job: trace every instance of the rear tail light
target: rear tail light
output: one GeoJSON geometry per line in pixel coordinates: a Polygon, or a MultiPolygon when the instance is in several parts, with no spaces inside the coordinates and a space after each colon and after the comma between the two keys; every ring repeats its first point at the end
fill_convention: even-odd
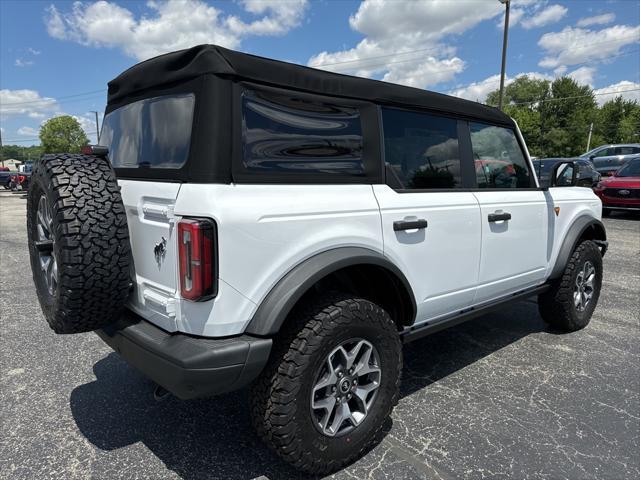
{"type": "Polygon", "coordinates": [[[178,224],[179,271],[180,279],[180,291],[182,298],[194,301],[208,300],[217,294],[216,236],[216,228],[213,221],[206,219],[182,219],[178,224]]]}
{"type": "Polygon", "coordinates": [[[26,177],[27,176],[21,175],[18,176],[18,181],[19,183],[23,183],[25,181],[26,177]]]}

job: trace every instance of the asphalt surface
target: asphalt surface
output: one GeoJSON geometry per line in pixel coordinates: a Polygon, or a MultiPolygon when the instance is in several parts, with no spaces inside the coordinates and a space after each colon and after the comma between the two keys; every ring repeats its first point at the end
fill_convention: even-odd
{"type": "MultiPolygon", "coordinates": [[[[385,426],[385,434],[364,458],[336,474],[333,478],[382,479],[445,478],[640,479],[640,217],[618,215],[605,220],[611,247],[605,258],[604,290],[590,326],[579,332],[562,336],[547,329],[530,299],[406,346],[404,376],[400,403],[385,426]]],[[[200,479],[303,478],[276,457],[256,439],[249,423],[246,390],[211,399],[185,402],[172,398],[159,403],[152,398],[153,384],[121,360],[93,334],[57,336],[46,326],[33,288],[26,245],[24,196],[0,191],[0,478],[200,479]]]]}

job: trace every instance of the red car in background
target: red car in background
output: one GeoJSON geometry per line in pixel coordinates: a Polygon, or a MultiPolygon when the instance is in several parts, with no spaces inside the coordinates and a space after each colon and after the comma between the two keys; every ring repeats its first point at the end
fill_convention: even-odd
{"type": "Polygon", "coordinates": [[[640,156],[630,160],[610,177],[603,178],[595,187],[594,191],[602,201],[603,207],[603,216],[608,216],[612,210],[623,210],[640,212],[640,156]]]}

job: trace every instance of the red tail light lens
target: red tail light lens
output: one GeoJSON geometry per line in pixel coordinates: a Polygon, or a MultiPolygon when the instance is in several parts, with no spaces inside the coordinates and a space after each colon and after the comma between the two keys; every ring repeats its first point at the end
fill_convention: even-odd
{"type": "Polygon", "coordinates": [[[194,301],[208,300],[217,294],[216,236],[216,229],[213,221],[206,219],[182,219],[178,224],[179,271],[180,279],[180,291],[182,298],[194,301]]]}
{"type": "Polygon", "coordinates": [[[21,175],[18,176],[18,181],[19,183],[23,183],[25,181],[26,177],[27,176],[21,175]]]}

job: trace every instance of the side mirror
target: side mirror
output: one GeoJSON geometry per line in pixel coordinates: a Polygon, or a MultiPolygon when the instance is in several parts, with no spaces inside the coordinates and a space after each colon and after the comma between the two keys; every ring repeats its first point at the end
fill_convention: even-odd
{"type": "Polygon", "coordinates": [[[590,157],[589,155],[589,158],[592,162],[594,160],[595,156],[596,155],[591,155],[590,157]]]}
{"type": "Polygon", "coordinates": [[[577,185],[578,175],[577,177],[578,169],[573,161],[563,161],[558,163],[554,166],[550,176],[550,187],[574,186],[577,185]]]}

